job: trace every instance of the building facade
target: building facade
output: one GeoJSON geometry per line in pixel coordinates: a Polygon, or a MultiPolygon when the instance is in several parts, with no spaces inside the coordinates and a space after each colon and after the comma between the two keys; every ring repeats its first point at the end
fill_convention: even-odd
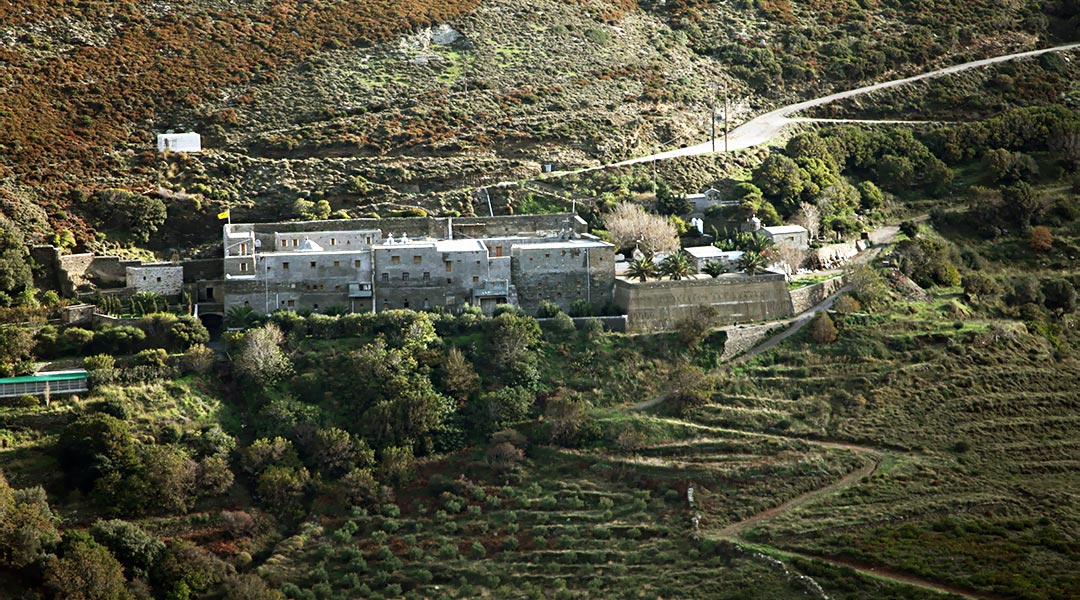
{"type": "Polygon", "coordinates": [[[611,303],[614,283],[614,247],[584,233],[585,223],[575,215],[530,215],[526,216],[459,219],[433,219],[427,218],[226,225],[224,229],[224,310],[243,305],[263,314],[279,310],[340,310],[355,312],[397,309],[432,310],[442,307],[453,311],[470,304],[491,312],[498,303],[517,304],[532,314],[545,299],[567,310],[581,299],[597,310],[611,303]]]}

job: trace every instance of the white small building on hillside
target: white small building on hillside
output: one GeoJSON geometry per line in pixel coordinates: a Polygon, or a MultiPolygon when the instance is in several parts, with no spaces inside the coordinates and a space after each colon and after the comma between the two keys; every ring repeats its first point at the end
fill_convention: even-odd
{"type": "Polygon", "coordinates": [[[158,151],[163,152],[167,150],[173,152],[201,152],[201,136],[197,133],[169,133],[165,134],[158,134],[157,139],[158,151]]]}
{"type": "Polygon", "coordinates": [[[732,271],[737,270],[737,262],[744,252],[738,251],[724,251],[710,245],[684,248],[684,250],[692,259],[695,263],[698,273],[703,272],[706,264],[710,262],[717,262],[732,271]]]}

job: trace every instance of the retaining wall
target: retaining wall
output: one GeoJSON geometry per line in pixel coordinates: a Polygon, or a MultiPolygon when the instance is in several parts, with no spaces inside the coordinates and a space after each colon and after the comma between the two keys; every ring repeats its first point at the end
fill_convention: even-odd
{"type": "Polygon", "coordinates": [[[719,324],[724,324],[781,319],[793,315],[791,298],[783,274],[766,273],[753,276],[738,274],[723,275],[717,278],[701,275],[679,281],[632,282],[622,279],[615,279],[615,304],[627,314],[627,329],[630,334],[672,330],[682,320],[694,314],[706,305],[718,310],[719,324]]]}
{"type": "Polygon", "coordinates": [[[793,311],[796,314],[802,313],[823,301],[828,297],[846,285],[848,279],[846,275],[843,275],[809,286],[792,290],[790,294],[793,311]]]}

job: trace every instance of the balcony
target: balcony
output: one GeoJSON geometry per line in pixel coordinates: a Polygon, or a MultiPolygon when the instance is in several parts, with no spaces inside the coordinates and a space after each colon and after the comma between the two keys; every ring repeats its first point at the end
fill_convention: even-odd
{"type": "Polygon", "coordinates": [[[478,283],[473,289],[472,293],[474,298],[493,297],[506,297],[509,293],[509,280],[494,280],[478,283]]]}
{"type": "Polygon", "coordinates": [[[372,284],[368,283],[349,283],[349,292],[348,296],[351,298],[371,298],[373,294],[372,288],[372,284]]]}

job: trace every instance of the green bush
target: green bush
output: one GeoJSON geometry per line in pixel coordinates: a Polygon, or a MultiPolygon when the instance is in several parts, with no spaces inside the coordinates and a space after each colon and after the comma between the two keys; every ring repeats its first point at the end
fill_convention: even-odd
{"type": "Polygon", "coordinates": [[[112,370],[116,368],[116,362],[113,356],[106,354],[98,354],[83,358],[83,366],[88,371],[112,370]]]}

